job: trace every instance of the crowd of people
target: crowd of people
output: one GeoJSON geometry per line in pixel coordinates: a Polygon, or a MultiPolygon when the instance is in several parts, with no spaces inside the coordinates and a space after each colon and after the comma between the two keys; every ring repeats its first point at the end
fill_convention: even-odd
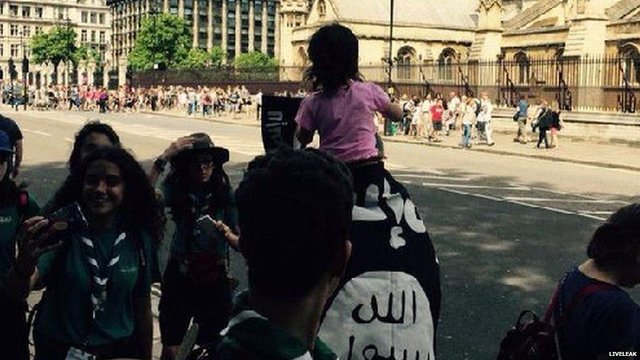
{"type": "MultiPolygon", "coordinates": [[[[16,184],[20,164],[16,155],[23,136],[12,121],[3,117],[0,122],[0,313],[0,348],[7,359],[28,360],[28,326],[25,318],[26,298],[33,289],[46,289],[35,317],[33,332],[36,360],[89,359],[151,359],[153,332],[150,292],[152,282],[161,282],[163,291],[159,308],[163,360],[175,360],[191,321],[199,325],[199,359],[348,359],[352,349],[325,343],[317,337],[326,313],[342,311],[355,318],[356,309],[327,308],[337,301],[336,291],[350,288],[345,276],[357,276],[364,261],[387,261],[381,253],[369,257],[372,246],[393,259],[390,268],[427,269],[432,280],[420,281],[428,301],[420,303],[413,299],[413,323],[417,314],[430,314],[420,333],[429,335],[419,341],[427,350],[424,358],[434,358],[436,329],[440,313],[439,267],[424,224],[406,189],[385,168],[377,128],[372,120],[375,112],[403,125],[403,131],[438,140],[442,131],[461,128],[461,146],[471,146],[472,124],[491,142],[491,104],[485,93],[480,98],[451,95],[445,110],[443,97],[412,99],[412,107],[395,102],[377,85],[361,80],[358,70],[358,41],[349,28],[333,23],[318,30],[311,38],[308,52],[312,63],[306,75],[315,92],[303,99],[295,119],[297,126],[295,136],[303,148],[319,134],[320,149],[280,149],[252,160],[235,192],[223,167],[229,160],[229,150],[215,145],[209,134],[195,133],[176,139],[160,153],[146,173],[110,125],[90,120],[76,133],[66,178],[48,203],[40,208],[26,189],[16,184]],[[229,272],[229,248],[241,253],[247,264],[249,289],[237,293],[229,272]],[[167,267],[161,275],[157,252],[166,226],[165,207],[175,225],[167,267]],[[375,244],[369,234],[380,230],[380,214],[393,216],[397,202],[405,220],[394,225],[390,236],[375,244]],[[419,242],[423,252],[394,251],[419,242]],[[422,118],[421,122],[406,118],[408,110],[422,118]]],[[[588,261],[569,271],[558,286],[558,295],[565,304],[590,283],[609,284],[580,302],[558,332],[558,348],[564,359],[595,359],[609,352],[639,348],[637,305],[622,288],[640,284],[640,205],[634,203],[619,210],[597,229],[587,249],[588,261]]],[[[360,340],[378,348],[394,349],[393,329],[386,328],[360,340]]],[[[175,106],[163,90],[151,96],[151,106],[175,106]]],[[[396,276],[375,278],[386,290],[398,285],[396,276]]],[[[536,126],[541,129],[555,123],[542,117],[536,126]]],[[[548,313],[560,318],[563,308],[551,306],[548,313]]],[[[377,305],[371,296],[372,322],[377,315],[377,305]]],[[[518,116],[529,109],[521,102],[518,116]]]]}

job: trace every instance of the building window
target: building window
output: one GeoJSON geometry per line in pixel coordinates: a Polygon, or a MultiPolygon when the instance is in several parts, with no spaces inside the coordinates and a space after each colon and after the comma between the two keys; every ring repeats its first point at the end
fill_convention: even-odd
{"type": "Polygon", "coordinates": [[[2,43],[0,43],[0,57],[4,57],[4,47],[2,43]]]}
{"type": "Polygon", "coordinates": [[[4,24],[0,23],[0,36],[4,35],[4,24]]]}
{"type": "Polygon", "coordinates": [[[86,43],[87,41],[87,30],[82,30],[81,33],[81,41],[82,43],[86,43]]]}
{"type": "Polygon", "coordinates": [[[99,42],[101,43],[105,43],[106,37],[106,35],[104,31],[100,31],[99,36],[99,42]]]}
{"type": "Polygon", "coordinates": [[[18,36],[18,25],[14,24],[11,24],[10,27],[10,35],[13,36],[18,36]]]}
{"type": "Polygon", "coordinates": [[[11,55],[9,56],[17,58],[19,53],[18,52],[19,45],[17,44],[11,44],[11,51],[10,49],[11,55]]]}
{"type": "Polygon", "coordinates": [[[15,17],[19,16],[18,15],[18,6],[14,5],[10,5],[9,8],[9,12],[10,16],[15,17]]]}
{"type": "Polygon", "coordinates": [[[105,15],[104,13],[100,13],[99,16],[99,23],[101,24],[105,24],[105,15]]]}
{"type": "Polygon", "coordinates": [[[321,18],[325,16],[326,14],[326,5],[324,0],[320,0],[318,3],[317,7],[318,9],[318,14],[321,18]]]}
{"type": "Polygon", "coordinates": [[[28,37],[27,38],[31,36],[31,27],[26,25],[24,26],[23,27],[23,33],[24,37],[28,37]]]}
{"type": "Polygon", "coordinates": [[[43,27],[41,26],[36,26],[35,28],[35,32],[36,34],[44,32],[43,31],[43,27]]]}
{"type": "Polygon", "coordinates": [[[91,42],[94,43],[96,42],[96,31],[91,31],[91,42]]]}
{"type": "Polygon", "coordinates": [[[22,9],[22,17],[26,17],[27,18],[31,17],[31,8],[28,6],[23,6],[22,9]]]}
{"type": "Polygon", "coordinates": [[[84,10],[81,14],[81,22],[83,23],[87,23],[88,21],[88,13],[85,11],[84,10]]]}
{"type": "Polygon", "coordinates": [[[438,68],[439,78],[443,80],[453,80],[453,63],[456,57],[456,54],[454,50],[450,48],[447,48],[443,50],[438,59],[438,68]]]}
{"type": "Polygon", "coordinates": [[[97,23],[97,14],[95,12],[91,12],[90,15],[90,23],[95,24],[97,23]]]}
{"type": "Polygon", "coordinates": [[[627,45],[621,49],[621,63],[624,74],[628,82],[633,83],[640,83],[640,51],[636,46],[632,45],[627,45]]]}
{"type": "Polygon", "coordinates": [[[35,14],[36,18],[43,18],[43,8],[41,7],[36,7],[35,10],[35,14]]]}
{"type": "Polygon", "coordinates": [[[397,62],[398,72],[398,78],[405,79],[411,79],[413,74],[412,73],[412,62],[415,58],[415,49],[409,46],[403,46],[398,52],[397,62]]]}
{"type": "Polygon", "coordinates": [[[516,74],[517,74],[516,78],[519,84],[524,84],[528,83],[530,71],[530,64],[529,60],[527,56],[524,52],[518,52],[514,57],[516,65],[516,74]]]}

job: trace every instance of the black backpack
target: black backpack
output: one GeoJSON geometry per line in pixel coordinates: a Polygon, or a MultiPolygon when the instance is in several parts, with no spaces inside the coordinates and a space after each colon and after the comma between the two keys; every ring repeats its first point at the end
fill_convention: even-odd
{"type": "Polygon", "coordinates": [[[509,330],[501,342],[499,351],[496,360],[556,360],[561,359],[557,330],[567,318],[571,310],[583,299],[589,295],[599,291],[615,289],[615,286],[603,283],[586,285],[575,295],[567,306],[561,306],[562,310],[556,321],[553,313],[559,302],[559,292],[564,282],[564,279],[557,287],[551,302],[546,312],[544,320],[540,320],[533,311],[525,310],[521,312],[513,328],[509,330]],[[531,320],[525,321],[526,315],[530,315],[531,320]]]}

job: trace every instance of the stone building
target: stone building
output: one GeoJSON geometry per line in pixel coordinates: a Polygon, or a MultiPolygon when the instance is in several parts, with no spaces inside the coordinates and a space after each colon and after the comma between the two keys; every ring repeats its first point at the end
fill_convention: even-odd
{"type": "MultiPolygon", "coordinates": [[[[604,108],[625,107],[627,97],[635,103],[635,92],[640,91],[640,0],[459,0],[437,1],[411,0],[395,1],[393,39],[390,43],[390,1],[334,0],[314,0],[307,11],[296,11],[304,20],[300,27],[288,20],[292,16],[282,11],[280,64],[296,68],[307,64],[308,39],[315,30],[327,22],[337,21],[351,28],[359,39],[361,72],[367,79],[383,83],[390,80],[418,92],[417,87],[438,92],[451,91],[492,92],[498,102],[508,103],[521,94],[557,99],[567,108],[604,108]],[[389,46],[394,65],[390,72],[388,65],[389,46]]],[[[289,69],[286,79],[291,79],[291,73],[300,76],[301,72],[289,69]]]]}
{"type": "MultiPolygon", "coordinates": [[[[96,50],[100,54],[102,59],[106,59],[110,34],[110,14],[104,0],[10,0],[0,2],[0,78],[3,83],[8,83],[10,79],[8,64],[10,58],[14,59],[19,81],[23,79],[22,60],[25,55],[29,58],[29,39],[38,32],[47,32],[52,26],[71,26],[76,32],[76,45],[85,45],[96,50]]],[[[57,83],[66,85],[72,78],[83,84],[93,84],[95,75],[99,77],[98,84],[104,81],[102,69],[103,64],[92,61],[88,62],[83,61],[78,65],[77,74],[73,74],[72,66],[63,63],[59,64],[57,83]]],[[[44,64],[38,65],[30,62],[27,78],[28,83],[39,86],[51,84],[54,72],[52,64],[44,64]]]]}
{"type": "Polygon", "coordinates": [[[159,12],[167,13],[183,17],[190,27],[193,38],[193,46],[209,51],[213,46],[220,46],[229,60],[242,53],[258,51],[273,57],[279,57],[279,24],[276,20],[280,5],[279,0],[108,0],[113,20],[112,53],[111,61],[118,69],[120,83],[124,83],[127,64],[127,56],[135,44],[136,34],[140,28],[143,17],[159,12]]]}

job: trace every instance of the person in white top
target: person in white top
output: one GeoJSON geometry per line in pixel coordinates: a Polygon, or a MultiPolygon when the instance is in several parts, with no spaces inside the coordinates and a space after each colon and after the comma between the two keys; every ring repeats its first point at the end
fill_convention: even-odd
{"type": "Polygon", "coordinates": [[[483,92],[481,96],[480,105],[481,109],[477,117],[478,141],[486,141],[487,145],[492,146],[495,144],[492,138],[492,128],[491,123],[493,106],[486,92],[483,92]]]}

